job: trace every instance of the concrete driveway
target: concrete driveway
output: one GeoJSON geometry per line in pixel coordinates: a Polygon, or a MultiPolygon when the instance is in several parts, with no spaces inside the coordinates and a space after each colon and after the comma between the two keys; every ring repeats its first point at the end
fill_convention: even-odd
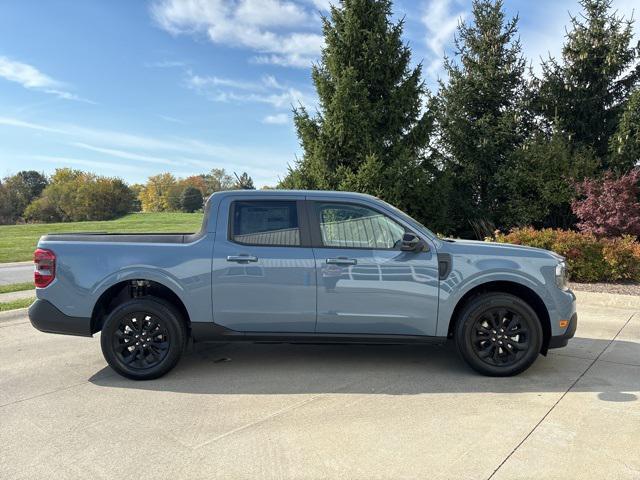
{"type": "Polygon", "coordinates": [[[412,479],[640,478],[640,301],[635,298],[580,293],[578,334],[568,347],[540,358],[530,370],[516,378],[494,379],[477,375],[466,368],[451,347],[238,345],[198,346],[165,378],[144,383],[125,380],[106,367],[96,339],[50,335],[35,331],[24,317],[0,322],[0,479],[60,478],[283,479],[293,478],[412,479]]]}
{"type": "Polygon", "coordinates": [[[33,281],[33,276],[34,266],[33,262],[16,262],[12,263],[0,263],[0,285],[5,285],[14,283],[31,282],[33,281]]]}

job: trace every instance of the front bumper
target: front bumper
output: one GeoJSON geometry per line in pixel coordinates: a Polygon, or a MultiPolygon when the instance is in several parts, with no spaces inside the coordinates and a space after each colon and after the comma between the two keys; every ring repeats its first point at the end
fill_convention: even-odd
{"type": "Polygon", "coordinates": [[[551,349],[565,347],[568,343],[569,339],[573,338],[576,332],[578,319],[577,318],[577,313],[574,313],[571,317],[567,328],[565,332],[561,335],[551,337],[549,343],[548,348],[551,349]]]}
{"type": "Polygon", "coordinates": [[[37,329],[43,332],[92,337],[91,326],[91,318],[67,316],[51,303],[43,299],[38,299],[29,307],[28,314],[29,318],[33,326],[37,329]]]}

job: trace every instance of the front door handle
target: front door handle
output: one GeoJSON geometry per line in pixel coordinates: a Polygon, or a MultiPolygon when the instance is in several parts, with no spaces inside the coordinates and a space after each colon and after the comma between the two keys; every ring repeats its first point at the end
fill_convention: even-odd
{"type": "Polygon", "coordinates": [[[258,257],[249,255],[229,255],[231,256],[227,256],[227,261],[232,262],[256,262],[258,261],[258,257]]]}
{"type": "Polygon", "coordinates": [[[357,260],[352,258],[340,257],[336,258],[330,258],[326,259],[326,263],[328,264],[339,265],[355,265],[357,264],[357,260]]]}

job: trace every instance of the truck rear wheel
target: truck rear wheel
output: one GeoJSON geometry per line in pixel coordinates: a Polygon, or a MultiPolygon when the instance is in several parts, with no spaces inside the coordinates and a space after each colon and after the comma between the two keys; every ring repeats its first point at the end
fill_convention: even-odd
{"type": "Polygon", "coordinates": [[[101,346],[104,357],[108,363],[116,372],[130,379],[143,380],[158,378],[172,369],[180,359],[184,348],[187,333],[184,322],[179,312],[169,303],[155,297],[149,296],[130,300],[118,306],[107,315],[101,332],[101,346]]]}
{"type": "Polygon", "coordinates": [[[540,322],[535,312],[525,301],[511,294],[494,292],[482,294],[474,298],[463,308],[456,327],[455,338],[458,351],[467,364],[480,373],[490,376],[513,376],[528,369],[536,359],[541,349],[543,334],[540,322]]]}

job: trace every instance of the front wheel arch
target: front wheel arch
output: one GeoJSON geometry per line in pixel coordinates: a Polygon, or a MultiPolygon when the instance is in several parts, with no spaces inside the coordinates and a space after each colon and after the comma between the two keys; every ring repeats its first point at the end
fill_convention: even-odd
{"type": "Polygon", "coordinates": [[[460,315],[466,305],[474,298],[479,295],[486,293],[505,293],[513,295],[526,302],[535,312],[541,324],[543,335],[543,339],[540,353],[546,356],[551,336],[551,325],[549,313],[543,301],[537,293],[525,285],[510,281],[495,281],[486,283],[476,286],[465,293],[461,299],[457,302],[450,320],[447,338],[453,338],[456,326],[460,319],[460,315]]]}

